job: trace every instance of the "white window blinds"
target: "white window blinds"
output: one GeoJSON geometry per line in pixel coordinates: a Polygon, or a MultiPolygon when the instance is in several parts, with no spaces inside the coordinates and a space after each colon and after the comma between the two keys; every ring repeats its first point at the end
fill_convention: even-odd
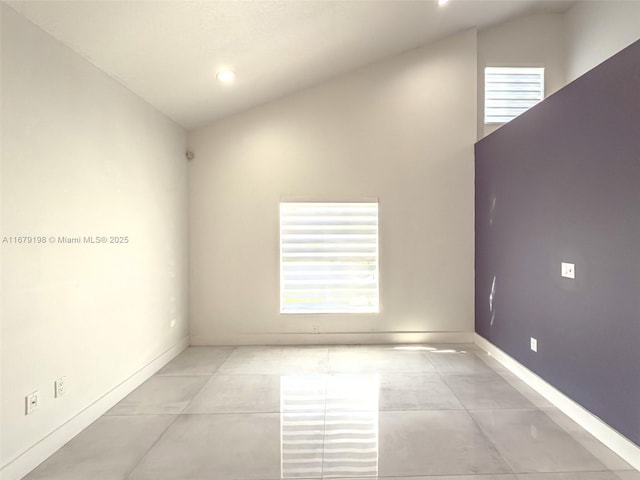
{"type": "Polygon", "coordinates": [[[378,262],[378,203],[312,203],[280,203],[280,268],[281,313],[366,313],[379,311],[378,262]]]}
{"type": "Polygon", "coordinates": [[[541,101],[544,97],[544,68],[524,67],[486,67],[485,72],[485,124],[506,123],[524,112],[541,101]]]}

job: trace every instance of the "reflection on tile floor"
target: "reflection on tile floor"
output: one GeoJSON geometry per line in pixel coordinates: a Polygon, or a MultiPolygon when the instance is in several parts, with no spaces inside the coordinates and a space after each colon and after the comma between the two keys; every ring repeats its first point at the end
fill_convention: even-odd
{"type": "Polygon", "coordinates": [[[466,480],[640,480],[640,474],[472,344],[405,346],[269,347],[190,347],[31,473],[26,480],[273,480],[291,478],[305,479],[466,480]]]}

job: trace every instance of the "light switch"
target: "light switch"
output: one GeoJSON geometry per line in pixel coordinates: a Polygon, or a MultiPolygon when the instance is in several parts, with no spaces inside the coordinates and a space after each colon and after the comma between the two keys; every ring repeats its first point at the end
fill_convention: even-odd
{"type": "Polygon", "coordinates": [[[573,279],[575,279],[575,264],[562,262],[561,267],[561,273],[562,277],[573,279]]]}

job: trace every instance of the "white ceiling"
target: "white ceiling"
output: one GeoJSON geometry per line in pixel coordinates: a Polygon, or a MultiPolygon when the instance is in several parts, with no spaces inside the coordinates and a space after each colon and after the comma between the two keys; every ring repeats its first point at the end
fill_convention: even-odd
{"type": "Polygon", "coordinates": [[[86,58],[187,129],[193,129],[220,118],[313,85],[340,74],[471,27],[483,28],[534,11],[563,12],[574,2],[549,0],[452,0],[443,8],[436,7],[436,0],[409,1],[393,0],[284,1],[268,0],[203,1],[181,0],[102,0],[50,1],[23,0],[7,2],[17,11],[86,58]],[[236,71],[238,80],[231,86],[220,85],[215,79],[216,71],[226,67],[236,71]]]}

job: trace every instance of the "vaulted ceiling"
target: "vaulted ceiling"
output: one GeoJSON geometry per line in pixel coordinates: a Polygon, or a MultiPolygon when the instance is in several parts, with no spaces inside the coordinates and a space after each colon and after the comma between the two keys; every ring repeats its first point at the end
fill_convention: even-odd
{"type": "Polygon", "coordinates": [[[299,0],[227,1],[157,0],[119,1],[115,0],[45,1],[7,1],[13,8],[110,75],[185,128],[191,129],[251,107],[308,87],[343,73],[472,27],[483,28],[528,13],[565,11],[574,2],[545,0],[451,0],[445,7],[438,7],[436,1],[367,0],[313,1],[299,0]],[[216,73],[225,67],[236,71],[236,80],[231,86],[216,82],[216,73]]]}

